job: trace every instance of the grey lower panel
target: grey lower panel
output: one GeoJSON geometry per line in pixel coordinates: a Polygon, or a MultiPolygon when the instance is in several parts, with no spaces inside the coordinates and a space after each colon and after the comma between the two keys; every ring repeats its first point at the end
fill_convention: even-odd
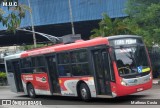
{"type": "Polygon", "coordinates": [[[12,92],[17,92],[17,87],[15,81],[15,77],[13,73],[8,73],[7,76],[8,81],[10,88],[12,92]]]}
{"type": "Polygon", "coordinates": [[[125,79],[124,78],[122,79],[124,83],[125,82],[127,85],[128,86],[132,86],[146,83],[150,81],[151,79],[151,75],[149,73],[148,75],[141,77],[137,78],[125,79]]]}

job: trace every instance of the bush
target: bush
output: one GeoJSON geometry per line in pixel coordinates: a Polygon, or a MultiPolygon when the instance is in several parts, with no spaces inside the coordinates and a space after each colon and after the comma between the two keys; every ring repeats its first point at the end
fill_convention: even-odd
{"type": "Polygon", "coordinates": [[[6,79],[6,73],[4,72],[0,72],[0,79],[6,79]]]}
{"type": "Polygon", "coordinates": [[[0,86],[8,85],[7,84],[7,77],[5,72],[0,72],[0,86]]]}

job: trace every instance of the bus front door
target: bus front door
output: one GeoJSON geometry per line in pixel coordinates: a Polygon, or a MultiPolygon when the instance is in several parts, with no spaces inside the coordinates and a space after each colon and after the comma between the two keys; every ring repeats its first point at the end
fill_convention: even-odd
{"type": "Polygon", "coordinates": [[[95,50],[92,52],[94,64],[95,76],[94,74],[95,78],[96,86],[97,95],[107,95],[111,96],[110,78],[110,63],[109,52],[108,54],[106,49],[98,49],[100,50],[95,50]]]}
{"type": "Polygon", "coordinates": [[[60,88],[59,84],[57,71],[56,66],[56,60],[55,55],[49,55],[51,56],[46,56],[47,63],[48,67],[50,83],[51,91],[53,94],[60,94],[60,88]]]}
{"type": "Polygon", "coordinates": [[[15,79],[16,84],[17,88],[17,92],[23,92],[24,91],[23,88],[21,77],[20,63],[18,60],[16,61],[12,61],[13,71],[15,72],[13,72],[16,78],[15,79]]]}

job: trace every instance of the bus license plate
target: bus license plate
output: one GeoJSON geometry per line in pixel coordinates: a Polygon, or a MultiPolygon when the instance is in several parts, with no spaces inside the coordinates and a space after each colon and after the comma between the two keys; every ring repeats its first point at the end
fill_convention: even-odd
{"type": "Polygon", "coordinates": [[[142,91],[144,89],[142,88],[138,88],[137,91],[142,91]]]}

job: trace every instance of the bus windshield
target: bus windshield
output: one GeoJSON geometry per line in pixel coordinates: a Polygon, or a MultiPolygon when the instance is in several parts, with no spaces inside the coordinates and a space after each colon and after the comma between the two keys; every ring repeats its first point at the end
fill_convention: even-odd
{"type": "Polygon", "coordinates": [[[150,69],[147,56],[145,49],[145,47],[143,46],[133,46],[135,47],[121,48],[115,49],[115,53],[117,66],[119,73],[119,74],[121,77],[129,75],[141,74],[145,73],[149,73],[150,69]]]}

